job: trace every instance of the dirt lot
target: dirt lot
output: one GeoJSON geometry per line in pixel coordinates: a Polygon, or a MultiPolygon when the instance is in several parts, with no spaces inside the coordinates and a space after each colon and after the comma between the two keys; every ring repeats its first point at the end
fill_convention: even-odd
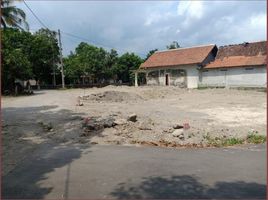
{"type": "Polygon", "coordinates": [[[101,144],[146,145],[176,147],[191,146],[208,146],[208,138],[246,138],[249,133],[266,135],[266,93],[261,91],[225,89],[215,89],[193,90],[181,89],[173,87],[141,87],[137,88],[124,86],[108,86],[104,88],[58,90],[47,90],[36,92],[34,96],[12,97],[2,97],[3,154],[4,174],[11,170],[21,160],[41,144],[45,142],[74,143],[101,144]],[[83,106],[76,106],[79,102],[83,106]]]}

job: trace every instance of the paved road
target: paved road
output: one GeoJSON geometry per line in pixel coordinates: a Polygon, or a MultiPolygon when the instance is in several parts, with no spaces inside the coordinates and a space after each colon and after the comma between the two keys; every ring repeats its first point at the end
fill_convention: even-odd
{"type": "Polygon", "coordinates": [[[246,199],[265,198],[266,192],[266,145],[235,147],[237,148],[215,149],[169,149],[153,147],[100,146],[99,145],[87,146],[60,146],[49,144],[43,146],[10,173],[3,178],[3,198],[26,198],[33,199],[38,198],[69,199],[80,198],[78,199],[109,198],[115,198],[119,199],[130,198],[224,198],[235,198],[246,199]]]}

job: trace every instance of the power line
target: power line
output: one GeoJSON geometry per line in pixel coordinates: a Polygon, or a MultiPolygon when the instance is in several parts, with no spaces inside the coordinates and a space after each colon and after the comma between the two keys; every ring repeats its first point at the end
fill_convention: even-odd
{"type": "Polygon", "coordinates": [[[30,11],[42,26],[48,29],[49,29],[38,17],[29,6],[25,1],[26,0],[23,0],[23,2],[25,5],[30,11]]]}
{"type": "MultiPolygon", "coordinates": [[[[97,46],[100,46],[111,49],[116,49],[124,51],[130,51],[126,49],[124,49],[111,47],[109,46],[105,46],[100,44],[96,44],[95,42],[95,44],[88,39],[69,33],[65,32],[62,31],[62,33],[71,37],[86,41],[91,42],[89,43],[93,44],[97,46]]],[[[147,56],[144,54],[140,53],[138,54],[142,55],[147,56]]]]}
{"type": "MultiPolygon", "coordinates": [[[[97,46],[101,46],[105,48],[114,49],[122,50],[123,51],[127,51],[127,52],[130,50],[116,48],[103,45],[99,44],[95,44],[90,41],[89,39],[79,36],[75,35],[71,33],[66,33],[68,32],[60,31],[64,34],[69,36],[70,37],[71,37],[85,41],[89,41],[88,42],[97,46]]],[[[23,2],[25,5],[29,10],[42,26],[48,29],[49,29],[40,19],[29,6],[25,1],[26,0],[23,0],[23,2]]],[[[146,56],[146,54],[141,53],[137,53],[141,55],[146,56]]]]}

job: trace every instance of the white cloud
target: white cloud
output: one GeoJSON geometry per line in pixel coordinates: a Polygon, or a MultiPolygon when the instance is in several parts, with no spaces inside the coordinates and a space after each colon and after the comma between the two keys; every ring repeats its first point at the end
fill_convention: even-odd
{"type": "MultiPolygon", "coordinates": [[[[262,1],[167,1],[158,1],[154,2],[146,1],[115,1],[111,2],[93,1],[27,1],[28,4],[45,24],[50,28],[55,30],[60,29],[64,32],[71,33],[84,38],[87,38],[86,42],[91,42],[100,46],[112,47],[123,53],[127,50],[134,52],[140,55],[145,54],[150,50],[156,48],[163,49],[174,40],[184,47],[203,44],[216,43],[217,45],[230,44],[248,41],[264,40],[266,37],[266,2],[262,1]]],[[[62,35],[64,54],[65,56],[78,45],[82,40],[75,39],[67,36],[63,33],[62,35]]],[[[27,9],[22,2],[16,4],[26,11],[27,18],[31,29],[37,29],[41,27],[38,22],[27,9]]]]}
{"type": "Polygon", "coordinates": [[[178,15],[182,16],[189,17],[197,19],[200,19],[203,15],[203,2],[201,1],[180,1],[178,5],[177,10],[178,15]]]}
{"type": "Polygon", "coordinates": [[[267,25],[266,18],[267,20],[266,15],[265,13],[259,13],[261,14],[251,16],[250,21],[250,25],[253,27],[262,28],[266,28],[266,23],[267,25]]]}
{"type": "Polygon", "coordinates": [[[169,19],[170,18],[173,16],[175,16],[170,12],[162,13],[158,12],[157,13],[153,13],[148,16],[144,24],[145,26],[149,26],[160,21],[169,19]]]}

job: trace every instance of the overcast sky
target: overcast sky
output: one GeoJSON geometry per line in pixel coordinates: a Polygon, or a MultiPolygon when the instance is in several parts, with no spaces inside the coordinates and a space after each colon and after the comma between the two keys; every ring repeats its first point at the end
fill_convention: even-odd
{"type": "MultiPolygon", "coordinates": [[[[218,46],[237,43],[266,40],[266,1],[177,1],[129,1],[125,2],[121,1],[102,1],[98,2],[94,1],[26,1],[26,2],[48,28],[55,30],[60,29],[64,32],[73,34],[88,40],[86,42],[99,46],[111,48],[115,48],[119,53],[123,53],[127,51],[136,53],[143,57],[150,50],[156,48],[163,51],[172,41],[176,41],[183,47],[193,46],[207,44],[217,44],[218,46]]],[[[70,37],[62,33],[64,55],[66,55],[78,45],[82,40],[70,37]]],[[[39,23],[28,10],[22,2],[16,5],[26,11],[28,21],[31,29],[34,31],[42,27],[39,23]]]]}

